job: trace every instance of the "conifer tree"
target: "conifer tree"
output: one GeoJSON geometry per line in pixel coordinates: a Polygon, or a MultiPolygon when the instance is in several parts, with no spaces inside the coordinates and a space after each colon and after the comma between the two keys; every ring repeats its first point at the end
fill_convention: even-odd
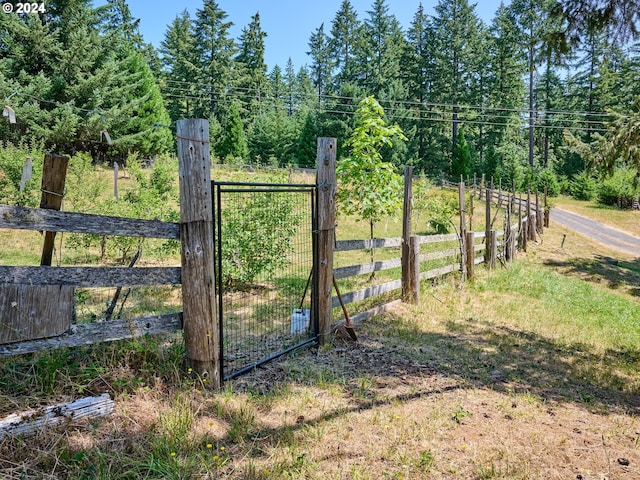
{"type": "Polygon", "coordinates": [[[324,31],[324,24],[321,24],[311,35],[308,44],[310,49],[307,53],[311,58],[310,74],[312,82],[316,90],[318,102],[320,102],[321,98],[331,81],[334,64],[331,53],[329,38],[324,31]]]}
{"type": "Polygon", "coordinates": [[[201,83],[201,89],[200,100],[196,106],[194,113],[195,117],[221,119],[224,113],[223,109],[224,89],[232,84],[233,72],[233,59],[236,53],[236,42],[228,35],[233,23],[227,20],[228,14],[220,8],[216,0],[205,0],[202,8],[197,10],[194,25],[195,48],[198,55],[200,75],[195,79],[201,83]]]}
{"type": "Polygon", "coordinates": [[[243,28],[240,38],[239,53],[236,58],[238,65],[240,79],[237,84],[239,92],[249,116],[253,116],[260,111],[261,98],[266,94],[265,89],[267,82],[267,67],[264,60],[265,47],[264,42],[267,33],[262,30],[260,22],[260,16],[257,12],[252,18],[248,27],[243,28]]]}
{"type": "Polygon", "coordinates": [[[186,9],[181,14],[177,16],[168,27],[161,45],[160,49],[163,78],[166,85],[165,92],[165,100],[170,117],[174,121],[183,118],[190,118],[195,116],[194,98],[198,96],[198,86],[193,82],[198,79],[200,62],[196,55],[196,42],[192,29],[192,20],[186,9]]]}
{"type": "Polygon", "coordinates": [[[241,118],[239,106],[237,101],[233,101],[230,106],[227,119],[223,131],[223,138],[221,142],[218,146],[218,153],[224,162],[228,161],[229,157],[246,161],[248,157],[248,148],[247,141],[244,130],[244,126],[241,118]]]}

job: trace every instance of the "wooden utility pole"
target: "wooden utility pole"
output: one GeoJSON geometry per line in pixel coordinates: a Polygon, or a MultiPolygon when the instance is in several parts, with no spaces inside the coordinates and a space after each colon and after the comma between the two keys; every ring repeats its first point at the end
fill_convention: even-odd
{"type": "Polygon", "coordinates": [[[318,257],[315,262],[316,268],[315,282],[316,286],[313,293],[316,299],[313,303],[317,310],[313,313],[317,318],[318,328],[317,332],[319,343],[323,344],[327,342],[331,333],[332,313],[333,267],[333,258],[335,234],[336,205],[335,201],[337,192],[336,165],[337,142],[335,138],[325,138],[318,138],[317,145],[317,183],[318,187],[317,202],[317,222],[318,226],[317,239],[317,253],[318,257]]]}
{"type": "Polygon", "coordinates": [[[207,120],[199,119],[188,119],[177,121],[177,136],[179,167],[180,195],[183,317],[183,326],[187,360],[189,365],[200,377],[207,388],[218,389],[221,383],[219,329],[216,305],[214,262],[212,187],[210,173],[209,124],[207,120]]]}
{"type": "MultiPolygon", "coordinates": [[[[64,194],[69,157],[49,154],[46,154],[44,159],[41,188],[42,192],[41,199],[40,208],[60,210],[64,194]]],[[[41,260],[41,266],[51,266],[53,254],[56,232],[52,232],[46,231],[41,260]]]]}

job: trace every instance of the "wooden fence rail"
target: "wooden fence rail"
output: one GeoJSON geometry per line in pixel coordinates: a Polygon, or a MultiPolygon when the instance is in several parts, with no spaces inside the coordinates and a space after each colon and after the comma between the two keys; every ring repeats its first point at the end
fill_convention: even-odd
{"type": "MultiPolygon", "coordinates": [[[[58,287],[62,289],[162,285],[182,285],[182,312],[84,324],[72,324],[63,334],[0,345],[0,357],[63,347],[70,347],[183,330],[188,363],[199,374],[211,378],[210,387],[219,387],[219,341],[214,278],[212,212],[209,152],[208,125],[204,120],[178,121],[178,146],[180,166],[181,223],[66,212],[45,208],[32,208],[0,205],[0,228],[57,232],[181,240],[181,267],[48,267],[0,266],[0,287],[12,292],[22,289],[58,287]]],[[[479,192],[487,197],[487,223],[484,231],[466,232],[463,184],[443,183],[443,187],[455,187],[460,193],[460,233],[423,236],[411,235],[412,189],[407,183],[412,181],[412,168],[405,168],[405,195],[402,237],[335,241],[335,203],[337,184],[335,169],[337,147],[335,139],[318,139],[317,176],[318,196],[317,270],[312,287],[314,316],[318,321],[320,343],[326,341],[330,330],[332,309],[339,305],[338,297],[332,296],[333,280],[401,268],[402,277],[341,294],[347,305],[402,289],[402,300],[417,303],[420,280],[430,280],[458,271],[462,272],[462,278],[472,277],[474,264],[512,258],[517,237],[521,248],[526,249],[526,241],[541,232],[542,209],[537,195],[533,206],[530,193],[525,200],[514,195],[481,187],[479,192]],[[334,252],[400,247],[403,257],[356,265],[333,268],[334,252]],[[517,224],[510,225],[509,216],[504,231],[498,232],[491,228],[489,213],[493,202],[519,212],[517,224]],[[446,244],[439,251],[420,252],[420,245],[446,244]],[[420,271],[422,265],[437,260],[436,268],[420,271]],[[451,242],[457,242],[460,248],[453,248],[451,242]]],[[[370,313],[385,311],[385,305],[353,317],[361,320],[370,313]]],[[[3,304],[0,297],[0,311],[17,307],[11,302],[3,304]]]]}

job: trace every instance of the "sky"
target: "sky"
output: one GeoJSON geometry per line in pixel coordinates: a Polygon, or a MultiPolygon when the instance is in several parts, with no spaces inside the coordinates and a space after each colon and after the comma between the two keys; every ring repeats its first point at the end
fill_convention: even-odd
{"type": "MultiPolygon", "coordinates": [[[[324,22],[326,34],[330,32],[331,23],[343,0],[217,0],[218,6],[228,14],[227,20],[234,24],[229,34],[237,40],[243,28],[249,24],[252,16],[259,11],[262,30],[268,34],[265,40],[265,61],[270,71],[276,64],[284,69],[289,58],[293,61],[295,70],[311,62],[307,54],[309,36],[324,22]]],[[[194,17],[197,10],[202,7],[202,0],[129,0],[128,4],[133,16],[140,19],[140,31],[146,41],[158,48],[163,39],[168,25],[185,9],[194,17]]],[[[421,2],[427,14],[433,14],[438,0],[387,0],[389,12],[395,15],[404,30],[407,30],[421,2]]],[[[487,25],[491,22],[502,0],[477,0],[476,13],[487,25]]],[[[361,21],[368,17],[367,11],[371,10],[372,0],[351,0],[351,4],[357,12],[361,21]]],[[[94,5],[102,5],[104,1],[97,0],[94,5]]]]}

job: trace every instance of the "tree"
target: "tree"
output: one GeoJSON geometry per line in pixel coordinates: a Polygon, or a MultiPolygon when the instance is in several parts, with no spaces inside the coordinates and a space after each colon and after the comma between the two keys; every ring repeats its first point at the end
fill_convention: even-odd
{"type": "Polygon", "coordinates": [[[166,105],[172,120],[175,121],[182,118],[189,118],[195,116],[193,99],[197,97],[198,93],[197,86],[192,82],[198,78],[200,61],[197,57],[196,42],[192,29],[192,21],[187,10],[184,10],[181,15],[177,16],[168,27],[160,48],[162,71],[164,80],[167,85],[167,92],[165,96],[166,105]]]}
{"type": "Polygon", "coordinates": [[[239,159],[242,161],[246,161],[248,157],[248,148],[242,120],[240,116],[239,106],[237,101],[233,101],[230,107],[225,125],[223,131],[223,138],[218,147],[218,152],[221,158],[226,162],[228,158],[239,159]]]}
{"type": "Polygon", "coordinates": [[[204,0],[203,8],[197,10],[194,28],[195,45],[199,58],[199,68],[201,73],[195,80],[199,80],[202,84],[203,89],[200,101],[196,108],[194,115],[201,118],[209,118],[214,116],[220,121],[223,113],[220,108],[224,90],[231,83],[233,71],[233,58],[236,52],[236,45],[233,39],[229,37],[229,29],[233,26],[233,22],[226,22],[227,13],[221,9],[215,0],[204,0]]]}
{"type": "Polygon", "coordinates": [[[630,37],[638,37],[638,26],[640,22],[640,0],[563,0],[557,2],[553,14],[562,18],[566,23],[566,27],[557,37],[556,41],[559,46],[566,48],[567,43],[575,44],[580,42],[585,32],[605,31],[612,40],[623,43],[630,37]]]}
{"type": "Polygon", "coordinates": [[[319,103],[325,90],[330,83],[334,63],[332,59],[329,38],[324,32],[324,25],[322,23],[310,37],[308,44],[310,49],[307,54],[311,56],[312,62],[310,69],[310,73],[313,84],[316,89],[319,103]]]}
{"type": "Polygon", "coordinates": [[[461,176],[464,179],[468,178],[472,172],[472,163],[471,152],[461,128],[458,133],[452,159],[451,172],[454,179],[459,180],[461,176]]]}
{"type": "Polygon", "coordinates": [[[482,68],[478,62],[483,46],[481,42],[481,34],[482,24],[475,12],[474,6],[469,4],[467,0],[440,0],[435,8],[436,14],[433,20],[436,41],[435,56],[435,69],[436,75],[434,86],[438,103],[442,104],[451,105],[451,132],[448,151],[452,153],[456,142],[458,127],[460,123],[460,115],[464,109],[463,105],[478,105],[481,101],[473,94],[478,92],[477,83],[477,72],[482,68]]]}
{"type": "MultiPolygon", "coordinates": [[[[361,76],[361,85],[373,96],[390,98],[390,93],[394,90],[393,84],[399,81],[401,55],[406,43],[399,23],[394,15],[390,14],[385,0],[374,0],[371,11],[366,12],[370,15],[365,21],[363,29],[364,57],[360,61],[362,71],[361,76]]],[[[403,92],[399,95],[404,98],[403,92]]]]}
{"type": "Polygon", "coordinates": [[[259,112],[262,98],[267,81],[267,67],[264,61],[264,57],[265,49],[264,40],[267,35],[261,28],[259,13],[256,13],[252,18],[248,27],[243,28],[240,38],[240,51],[236,58],[241,72],[238,87],[240,91],[240,95],[244,102],[244,106],[248,111],[250,115],[254,115],[259,112]]]}
{"type": "Polygon", "coordinates": [[[341,5],[332,22],[331,31],[330,47],[332,58],[335,58],[335,67],[338,71],[336,78],[336,83],[338,84],[356,81],[359,73],[360,66],[358,62],[363,47],[362,40],[362,24],[357,17],[357,13],[351,4],[349,0],[343,0],[341,5]]]}
{"type": "MultiPolygon", "coordinates": [[[[369,96],[361,101],[356,112],[356,125],[352,134],[347,142],[347,147],[351,148],[351,156],[340,160],[337,167],[337,172],[341,182],[338,193],[339,210],[348,215],[357,215],[360,219],[370,224],[370,238],[373,239],[374,224],[383,218],[396,215],[401,205],[402,181],[391,163],[383,161],[380,151],[383,146],[391,144],[394,139],[406,139],[398,125],[387,125],[384,119],[384,110],[373,96],[369,96]]],[[[374,262],[374,252],[372,248],[370,261],[374,262]]]]}

